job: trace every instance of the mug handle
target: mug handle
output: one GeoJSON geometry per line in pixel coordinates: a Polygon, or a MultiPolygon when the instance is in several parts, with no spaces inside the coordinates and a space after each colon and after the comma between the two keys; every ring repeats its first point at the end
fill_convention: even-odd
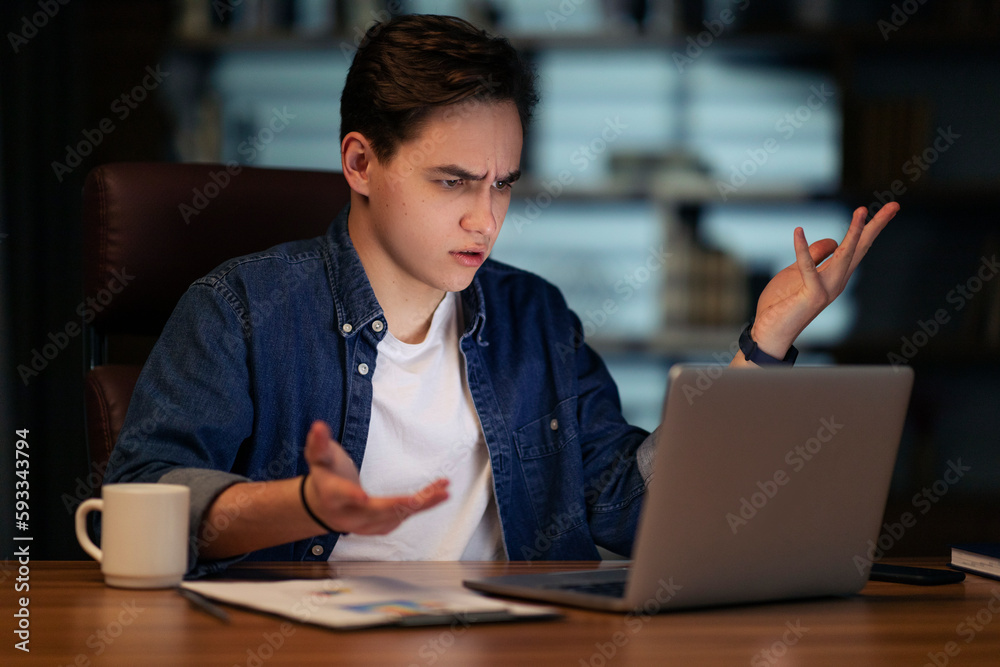
{"type": "Polygon", "coordinates": [[[93,511],[103,511],[104,504],[103,499],[97,498],[92,498],[84,501],[78,506],[75,516],[75,523],[76,535],[79,543],[84,550],[88,554],[98,562],[102,562],[103,554],[102,550],[95,545],[88,535],[86,524],[86,518],[89,513],[93,511]]]}

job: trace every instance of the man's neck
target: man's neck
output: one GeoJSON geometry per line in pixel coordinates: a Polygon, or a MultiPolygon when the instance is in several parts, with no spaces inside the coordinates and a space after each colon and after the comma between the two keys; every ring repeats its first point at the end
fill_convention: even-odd
{"type": "Polygon", "coordinates": [[[373,284],[376,296],[385,314],[388,329],[396,339],[409,344],[416,344],[424,341],[430,328],[434,313],[447,293],[440,292],[437,300],[433,302],[419,301],[411,299],[395,300],[391,298],[383,299],[373,284]]]}
{"type": "Polygon", "coordinates": [[[348,231],[376,297],[384,313],[388,329],[396,339],[409,344],[421,343],[426,337],[435,311],[447,293],[418,282],[404,272],[385,254],[362,228],[363,223],[351,216],[348,221],[348,231]]]}

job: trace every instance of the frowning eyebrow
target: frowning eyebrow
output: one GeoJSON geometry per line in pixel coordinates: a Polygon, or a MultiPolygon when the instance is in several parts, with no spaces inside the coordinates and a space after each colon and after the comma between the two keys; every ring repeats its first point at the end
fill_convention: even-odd
{"type": "MultiPolygon", "coordinates": [[[[484,180],[487,174],[475,174],[466,169],[457,165],[449,164],[430,168],[429,171],[437,175],[450,176],[455,178],[474,182],[484,180]]],[[[511,183],[515,182],[521,177],[521,170],[516,170],[496,179],[511,183]]]]}

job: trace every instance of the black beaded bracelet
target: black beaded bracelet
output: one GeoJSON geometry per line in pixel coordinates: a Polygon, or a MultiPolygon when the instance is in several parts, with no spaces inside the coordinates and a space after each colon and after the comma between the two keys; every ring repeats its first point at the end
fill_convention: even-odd
{"type": "Polygon", "coordinates": [[[311,509],[306,501],[305,488],[306,481],[308,477],[308,474],[302,477],[302,481],[300,485],[300,495],[303,506],[309,516],[320,526],[329,533],[333,533],[337,532],[320,519],[311,509]]]}

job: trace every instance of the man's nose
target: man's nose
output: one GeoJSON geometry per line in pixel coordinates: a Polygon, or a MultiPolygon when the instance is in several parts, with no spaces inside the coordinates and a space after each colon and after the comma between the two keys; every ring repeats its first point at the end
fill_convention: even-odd
{"type": "Polygon", "coordinates": [[[462,219],[462,226],[469,231],[478,232],[486,237],[494,238],[497,228],[497,222],[493,210],[492,187],[488,187],[484,192],[477,192],[474,200],[462,219]]]}

